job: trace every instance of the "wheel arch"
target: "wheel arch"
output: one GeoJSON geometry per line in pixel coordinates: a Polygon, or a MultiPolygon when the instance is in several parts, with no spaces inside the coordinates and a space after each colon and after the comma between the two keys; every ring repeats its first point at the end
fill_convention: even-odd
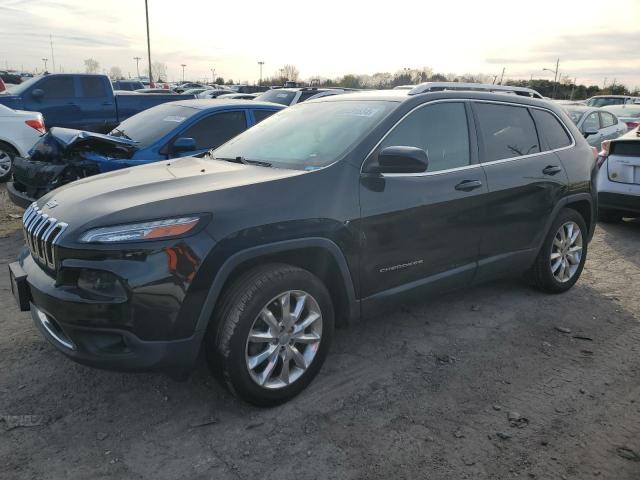
{"type": "Polygon", "coordinates": [[[283,263],[296,266],[309,271],[320,278],[328,289],[334,303],[336,311],[336,318],[341,324],[358,317],[360,313],[360,303],[356,298],[352,277],[345,258],[339,247],[332,241],[325,238],[316,237],[283,241],[249,248],[236,253],[227,259],[218,272],[207,294],[196,325],[196,333],[206,330],[222,292],[240,275],[251,268],[268,263],[283,263]]]}

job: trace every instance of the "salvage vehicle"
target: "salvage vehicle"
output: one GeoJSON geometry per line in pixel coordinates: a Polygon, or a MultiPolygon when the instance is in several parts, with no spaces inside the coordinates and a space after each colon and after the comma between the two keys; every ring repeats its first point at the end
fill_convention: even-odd
{"type": "Polygon", "coordinates": [[[612,112],[596,107],[591,107],[576,105],[564,105],[563,107],[573,122],[581,132],[591,146],[599,149],[603,141],[614,139],[627,132],[628,128],[626,123],[616,117],[612,112]]]}
{"type": "Polygon", "coordinates": [[[600,221],[608,223],[619,222],[624,217],[640,217],[640,130],[637,126],[635,129],[614,140],[603,142],[599,160],[601,167],[599,171],[597,186],[598,190],[598,217],[600,221]]]}
{"type": "Polygon", "coordinates": [[[504,276],[525,274],[537,288],[550,293],[567,292],[581,276],[596,218],[596,155],[560,107],[530,97],[474,91],[430,92],[428,83],[407,91],[366,92],[331,96],[286,108],[213,151],[210,157],[178,159],[100,175],[69,184],[41,198],[27,209],[22,220],[28,247],[10,267],[11,284],[21,310],[29,310],[38,329],[60,352],[81,363],[109,369],[160,369],[179,375],[192,368],[201,349],[219,378],[240,398],[259,405],[276,405],[301,392],[318,372],[330,348],[335,324],[381,312],[402,302],[504,276]]]}
{"type": "Polygon", "coordinates": [[[45,124],[42,115],[37,112],[17,111],[4,106],[0,104],[0,182],[4,182],[10,178],[15,157],[25,156],[38,140],[46,131],[45,124]]]}
{"type": "Polygon", "coordinates": [[[14,109],[41,112],[48,127],[61,127],[105,133],[110,131],[125,119],[150,107],[171,101],[190,98],[194,96],[158,95],[115,95],[110,79],[106,75],[90,74],[49,74],[41,76],[34,77],[12,88],[8,94],[0,95],[0,104],[14,109]]]}
{"type": "Polygon", "coordinates": [[[184,100],[162,104],[144,111],[125,120],[108,135],[62,128],[53,128],[36,143],[28,158],[18,157],[14,158],[13,181],[7,184],[7,191],[12,201],[23,208],[50,191],[75,180],[106,172],[184,156],[203,154],[209,150],[218,146],[284,107],[276,104],[229,100],[184,100]]]}

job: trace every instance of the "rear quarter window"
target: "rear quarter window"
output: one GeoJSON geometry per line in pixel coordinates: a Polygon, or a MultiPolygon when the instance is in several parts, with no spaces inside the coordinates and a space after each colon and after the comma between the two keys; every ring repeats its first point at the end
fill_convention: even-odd
{"type": "Polygon", "coordinates": [[[552,114],[543,110],[531,109],[544,150],[553,150],[565,147],[571,145],[572,140],[566,130],[558,119],[552,114]]]}
{"type": "Polygon", "coordinates": [[[480,136],[484,146],[485,162],[511,158],[538,153],[541,151],[533,118],[526,107],[486,103],[475,103],[474,105],[479,123],[480,136]]]}

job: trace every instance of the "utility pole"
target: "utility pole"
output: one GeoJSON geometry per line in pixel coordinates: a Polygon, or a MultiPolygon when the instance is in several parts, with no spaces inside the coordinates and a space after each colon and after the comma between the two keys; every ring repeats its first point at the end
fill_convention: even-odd
{"type": "Polygon", "coordinates": [[[139,62],[142,58],[138,56],[132,58],[136,61],[136,69],[138,78],[140,78],[139,67],[139,62]]]}
{"type": "Polygon", "coordinates": [[[571,92],[570,100],[573,100],[574,96],[575,87],[577,86],[577,78],[574,78],[574,79],[571,92]]]}
{"type": "Polygon", "coordinates": [[[52,34],[50,34],[50,40],[51,54],[51,58],[53,71],[55,74],[56,68],[54,56],[54,51],[53,47],[52,34]]]}
{"type": "Polygon", "coordinates": [[[147,37],[148,59],[149,86],[151,87],[153,86],[152,71],[151,61],[150,44],[149,22],[148,7],[148,0],[145,0],[145,5],[146,25],[147,37]]]}
{"type": "Polygon", "coordinates": [[[48,58],[42,58],[42,60],[44,64],[44,71],[42,72],[46,72],[47,70],[47,64],[48,58]]]}
{"type": "Polygon", "coordinates": [[[494,75],[494,77],[492,83],[493,84],[495,85],[498,75],[494,75]]]}
{"type": "Polygon", "coordinates": [[[500,79],[500,80],[499,84],[502,85],[504,76],[505,70],[506,67],[503,67],[502,72],[500,79]]]}
{"type": "Polygon", "coordinates": [[[185,79],[185,67],[188,65],[184,64],[181,64],[182,70],[182,80],[184,83],[185,79]]]}
{"type": "Polygon", "coordinates": [[[212,76],[212,83],[215,84],[215,69],[213,68],[210,69],[212,76]]]}
{"type": "Polygon", "coordinates": [[[559,57],[556,62],[556,66],[555,70],[549,69],[547,68],[543,68],[543,71],[547,71],[555,73],[554,74],[554,82],[552,94],[552,98],[555,99],[557,87],[558,80],[559,64],[559,57]]]}
{"type": "Polygon", "coordinates": [[[262,83],[262,76],[263,66],[265,62],[263,61],[258,61],[260,72],[260,76],[259,85],[263,84],[262,83]]]}

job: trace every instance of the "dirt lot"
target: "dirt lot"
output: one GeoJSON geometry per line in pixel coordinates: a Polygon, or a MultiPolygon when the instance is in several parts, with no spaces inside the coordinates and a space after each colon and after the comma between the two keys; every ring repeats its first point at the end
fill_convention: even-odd
{"type": "Polygon", "coordinates": [[[32,324],[28,314],[18,312],[9,291],[6,266],[20,250],[22,241],[6,209],[0,209],[0,332],[0,440],[0,479],[253,479],[509,479],[513,478],[639,480],[640,472],[640,221],[598,228],[581,281],[570,293],[552,297],[533,291],[522,282],[504,281],[399,309],[394,315],[368,319],[338,332],[333,349],[320,375],[306,392],[283,407],[263,410],[238,402],[210,378],[203,363],[187,382],[175,382],[160,374],[126,374],[98,371],[72,363],[47,344],[32,324]]]}

